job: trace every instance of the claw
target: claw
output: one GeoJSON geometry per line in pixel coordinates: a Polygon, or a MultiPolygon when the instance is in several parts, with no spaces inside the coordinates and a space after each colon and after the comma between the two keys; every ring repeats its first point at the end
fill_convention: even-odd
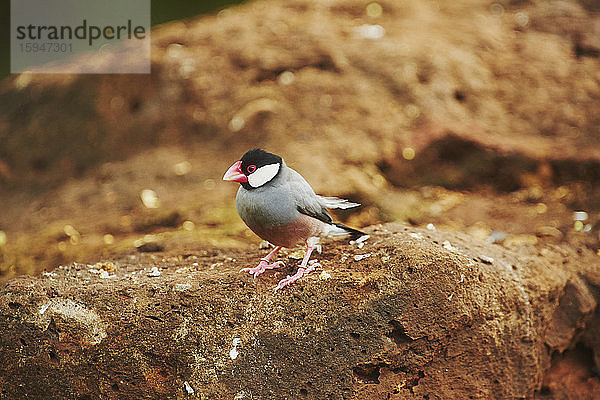
{"type": "Polygon", "coordinates": [[[281,249],[281,246],[277,246],[264,258],[261,259],[259,265],[253,268],[243,268],[238,272],[247,272],[253,275],[254,279],[257,277],[268,269],[272,269],[277,268],[280,266],[284,266],[284,263],[282,261],[278,261],[271,264],[269,264],[270,259],[281,249]]]}
{"type": "Polygon", "coordinates": [[[271,264],[269,264],[267,260],[263,259],[262,258],[258,266],[253,268],[243,268],[238,272],[247,272],[253,275],[254,279],[255,278],[257,277],[268,269],[272,269],[277,268],[284,265],[283,261],[278,261],[271,264]]]}
{"type": "Polygon", "coordinates": [[[321,266],[317,263],[314,263],[305,268],[300,267],[297,272],[297,273],[292,276],[288,276],[284,279],[281,280],[275,288],[274,291],[275,292],[280,289],[291,284],[297,280],[315,270],[315,266],[321,266]]]}
{"type": "Polygon", "coordinates": [[[288,276],[284,279],[279,282],[274,291],[275,293],[282,288],[291,284],[305,275],[315,270],[316,267],[321,265],[315,261],[310,262],[309,260],[312,252],[315,249],[320,252],[322,247],[318,244],[319,238],[317,237],[310,237],[307,241],[307,250],[305,254],[301,264],[297,272],[292,276],[288,276]]]}

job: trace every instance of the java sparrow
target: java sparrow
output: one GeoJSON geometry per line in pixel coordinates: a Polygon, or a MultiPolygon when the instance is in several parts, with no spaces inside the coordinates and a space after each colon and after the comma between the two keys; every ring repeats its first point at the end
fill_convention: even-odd
{"type": "Polygon", "coordinates": [[[292,247],[301,242],[306,242],[307,249],[297,273],[282,280],[278,284],[275,291],[289,285],[315,269],[315,263],[309,264],[310,255],[315,248],[320,249],[319,238],[324,236],[343,237],[349,236],[355,238],[365,236],[364,233],[333,221],[327,209],[332,208],[346,209],[361,205],[333,197],[318,196],[304,178],[292,168],[288,167],[280,156],[255,148],[245,153],[240,161],[235,162],[223,176],[223,180],[237,182],[241,184],[237,192],[235,203],[238,214],[248,227],[261,238],[276,246],[265,258],[261,259],[259,265],[253,268],[244,268],[239,272],[248,272],[256,278],[266,270],[279,267],[283,262],[269,263],[271,258],[283,247],[292,247]]]}

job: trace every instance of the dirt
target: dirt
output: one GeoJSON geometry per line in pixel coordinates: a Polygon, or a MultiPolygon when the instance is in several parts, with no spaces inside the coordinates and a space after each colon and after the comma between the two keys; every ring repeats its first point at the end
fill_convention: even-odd
{"type": "MultiPolygon", "coordinates": [[[[252,261],[260,240],[246,229],[232,208],[236,186],[219,181],[222,173],[250,147],[262,147],[281,155],[322,194],[346,197],[364,206],[335,214],[337,219],[360,228],[395,221],[418,227],[460,232],[516,255],[537,253],[546,265],[561,266],[564,259],[551,256],[557,252],[586,268],[600,271],[600,116],[599,13],[593,2],[509,2],[463,1],[459,2],[381,1],[381,15],[367,13],[363,1],[318,2],[304,1],[254,2],[193,20],[166,24],[153,30],[152,75],[18,75],[0,82],[0,265],[2,283],[22,274],[36,275],[73,262],[94,265],[99,261],[128,262],[131,268],[154,265],[170,270],[163,258],[183,266],[187,255],[198,257],[204,254],[252,261]],[[142,200],[143,190],[153,190],[160,204],[149,209],[142,200]],[[384,34],[371,40],[364,35],[384,34]]],[[[591,327],[599,314],[591,305],[585,312],[569,311],[563,326],[585,321],[553,338],[550,346],[515,392],[493,383],[467,385],[457,376],[454,396],[448,388],[443,398],[459,398],[472,389],[479,396],[508,397],[581,398],[597,392],[598,377],[589,369],[600,367],[598,336],[591,327]],[[583,367],[569,375],[569,365],[575,362],[583,367]],[[592,361],[579,355],[592,352],[592,361]]],[[[335,387],[352,395],[399,398],[421,395],[414,389],[438,374],[367,358],[366,364],[344,365],[359,375],[335,387]]],[[[554,300],[569,286],[577,293],[586,292],[575,280],[554,287],[554,300]]],[[[325,255],[339,261],[346,250],[340,244],[325,255]]],[[[591,277],[590,296],[594,299],[600,283],[591,277]]],[[[316,389],[306,386],[300,396],[315,396],[316,389]]],[[[225,263],[223,269],[233,277],[237,266],[225,263]]],[[[210,289],[225,297],[228,284],[210,289]]],[[[473,369],[467,365],[458,365],[458,374],[473,369]]],[[[560,309],[559,304],[547,299],[550,308],[560,309]]],[[[169,388],[168,378],[156,372],[169,388]]]]}

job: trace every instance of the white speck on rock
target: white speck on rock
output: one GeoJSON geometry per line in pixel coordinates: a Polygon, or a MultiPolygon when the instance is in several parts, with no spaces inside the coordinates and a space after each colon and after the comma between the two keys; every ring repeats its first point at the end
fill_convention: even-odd
{"type": "Polygon", "coordinates": [[[370,235],[364,235],[360,237],[356,240],[357,245],[358,244],[362,243],[364,242],[370,238],[370,235]]]}
{"type": "Polygon", "coordinates": [[[146,275],[149,277],[159,277],[161,274],[161,272],[157,266],[153,266],[155,267],[152,267],[150,272],[146,275]]]}
{"type": "Polygon", "coordinates": [[[360,261],[369,257],[373,254],[369,253],[365,253],[367,254],[359,254],[354,256],[354,260],[356,261],[360,261]]]}
{"type": "Polygon", "coordinates": [[[248,399],[252,399],[252,394],[244,390],[243,390],[239,392],[234,396],[234,400],[242,400],[248,398],[248,399]]]}
{"type": "Polygon", "coordinates": [[[49,307],[51,303],[47,303],[47,304],[42,305],[39,311],[39,314],[42,315],[46,312],[49,307]]]}
{"type": "Polygon", "coordinates": [[[114,274],[109,274],[109,272],[105,270],[102,270],[100,273],[99,277],[103,279],[110,278],[114,278],[117,276],[114,274]]]}
{"type": "Polygon", "coordinates": [[[194,390],[186,380],[184,383],[184,387],[188,395],[192,395],[196,392],[194,390]]]}
{"type": "Polygon", "coordinates": [[[452,246],[450,242],[449,241],[445,241],[442,243],[442,247],[448,250],[452,251],[456,250],[456,248],[452,246]]]}
{"type": "Polygon", "coordinates": [[[331,275],[327,272],[323,270],[319,276],[319,279],[322,280],[327,280],[331,278],[331,275]]]}
{"type": "Polygon", "coordinates": [[[184,283],[178,283],[174,285],[174,290],[177,291],[182,292],[187,290],[191,288],[192,286],[192,284],[188,282],[184,283]]]}
{"type": "Polygon", "coordinates": [[[424,238],[422,234],[420,233],[409,233],[409,237],[410,236],[416,239],[422,239],[424,238]]]}
{"type": "Polygon", "coordinates": [[[437,231],[436,226],[435,228],[434,224],[430,223],[425,227],[429,230],[432,231],[437,231]]]}
{"type": "Polygon", "coordinates": [[[361,38],[367,39],[374,40],[382,38],[385,34],[385,29],[380,25],[374,25],[364,24],[360,26],[355,28],[354,29],[354,35],[361,38]]]}
{"type": "Polygon", "coordinates": [[[230,350],[229,354],[231,359],[234,360],[238,357],[239,353],[237,349],[237,346],[240,344],[241,340],[240,338],[234,338],[232,344],[233,344],[233,348],[230,350]]]}

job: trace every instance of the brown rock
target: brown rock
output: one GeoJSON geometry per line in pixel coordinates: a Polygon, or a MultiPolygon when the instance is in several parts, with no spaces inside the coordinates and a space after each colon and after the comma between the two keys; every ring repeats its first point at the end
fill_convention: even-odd
{"type": "MultiPolygon", "coordinates": [[[[597,140],[600,115],[600,60],[592,54],[577,54],[577,43],[588,44],[597,31],[598,17],[592,8],[575,1],[491,3],[484,1],[433,3],[414,0],[381,2],[382,16],[368,17],[364,2],[353,0],[336,1],[295,0],[283,2],[258,1],[211,16],[163,25],[152,31],[152,75],[18,75],[0,82],[0,205],[0,227],[10,238],[0,258],[0,280],[75,260],[96,261],[104,252],[102,236],[111,234],[117,247],[131,244],[130,232],[154,233],[192,218],[199,228],[219,226],[228,217],[214,209],[230,203],[231,192],[216,185],[224,170],[249,147],[263,147],[282,155],[323,194],[345,196],[367,205],[352,220],[365,225],[396,220],[467,227],[479,220],[510,235],[534,235],[523,208],[506,204],[506,197],[468,198],[454,216],[448,206],[432,207],[416,195],[398,191],[408,186],[437,185],[479,193],[483,185],[502,192],[532,187],[539,202],[545,189],[560,185],[569,192],[561,200],[566,206],[588,210],[594,224],[600,217],[600,147],[597,140]],[[79,244],[57,243],[45,229],[56,223],[76,225],[81,232],[79,244]],[[150,215],[140,210],[139,189],[156,188],[162,209],[150,215]],[[366,25],[380,25],[380,38],[364,37],[366,25]],[[186,159],[190,172],[179,176],[172,167],[186,159]]],[[[534,226],[554,226],[564,234],[541,238],[558,241],[571,238],[564,211],[549,204],[549,215],[537,216],[534,226]]],[[[589,247],[600,247],[597,226],[585,239],[589,247]]]]}
{"type": "Polygon", "coordinates": [[[318,257],[331,278],[321,280],[317,272],[275,295],[272,288],[289,270],[267,273],[255,280],[236,271],[261,257],[254,251],[222,255],[157,260],[144,258],[115,261],[114,277],[101,276],[95,265],[78,264],[62,267],[40,278],[18,277],[0,290],[0,382],[3,398],[184,398],[191,388],[197,398],[232,399],[236,398],[389,399],[438,398],[448,399],[533,398],[551,361],[551,356],[579,344],[597,355],[600,350],[591,324],[598,318],[597,268],[585,266],[598,257],[588,250],[574,255],[555,247],[540,254],[532,248],[518,255],[460,234],[409,229],[398,224],[371,229],[372,237],[362,249],[342,243],[326,243],[324,254],[318,257]],[[354,262],[354,255],[369,253],[369,257],[354,262]],[[148,273],[158,266],[162,274],[148,273]]]}

